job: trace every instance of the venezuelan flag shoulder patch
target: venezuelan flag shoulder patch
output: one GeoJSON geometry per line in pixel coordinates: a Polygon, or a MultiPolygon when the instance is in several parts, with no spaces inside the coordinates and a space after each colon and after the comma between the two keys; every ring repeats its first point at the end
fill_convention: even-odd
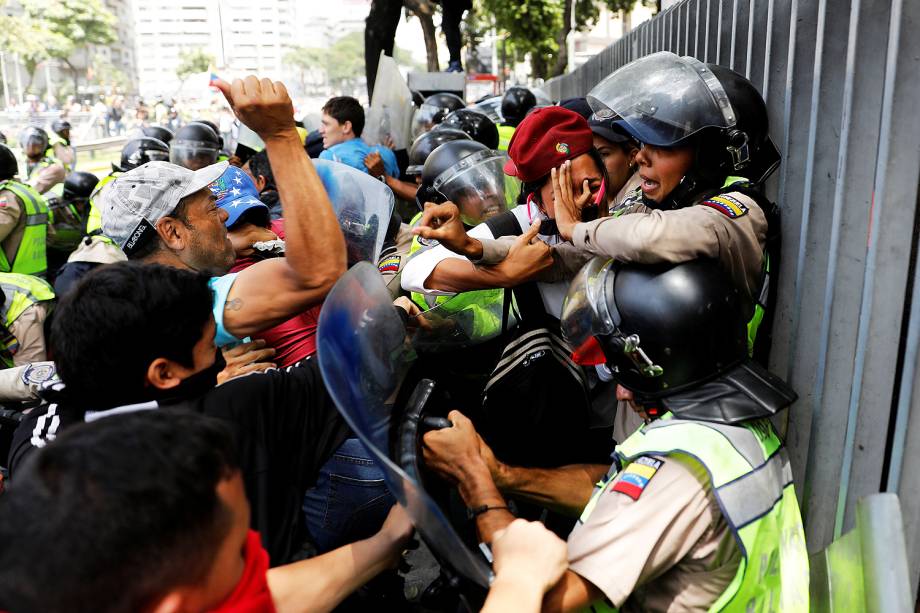
{"type": "Polygon", "coordinates": [[[644,456],[638,458],[627,466],[617,477],[611,491],[618,492],[626,495],[634,500],[638,500],[648,483],[662,465],[664,461],[653,458],[644,456]]]}
{"type": "Polygon", "coordinates": [[[748,208],[744,203],[737,199],[727,195],[719,195],[710,198],[702,202],[701,205],[712,208],[733,219],[740,217],[748,213],[748,208]]]}
{"type": "Polygon", "coordinates": [[[393,255],[385,258],[379,262],[378,267],[379,272],[384,273],[392,272],[394,273],[399,272],[401,256],[397,255],[393,255]]]}

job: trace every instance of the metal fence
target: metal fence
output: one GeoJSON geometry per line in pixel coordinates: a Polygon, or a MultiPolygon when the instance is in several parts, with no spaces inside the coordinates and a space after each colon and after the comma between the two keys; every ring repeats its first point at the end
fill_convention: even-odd
{"type": "Polygon", "coordinates": [[[857,498],[880,491],[897,492],[902,504],[914,597],[920,574],[920,302],[918,235],[918,189],[920,154],[920,0],[685,0],[629,33],[573,73],[549,81],[545,87],[555,99],[582,95],[617,67],[651,52],[667,50],[727,66],[745,75],[762,91],[769,109],[772,135],[784,154],[783,165],[768,184],[768,192],[782,207],[783,252],[771,368],[792,382],[801,397],[788,414],[787,434],[811,552],[819,550],[854,524],[857,498]]]}

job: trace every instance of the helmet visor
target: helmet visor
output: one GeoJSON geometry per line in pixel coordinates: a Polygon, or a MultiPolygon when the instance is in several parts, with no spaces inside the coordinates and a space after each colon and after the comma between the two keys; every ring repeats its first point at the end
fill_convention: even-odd
{"type": "Polygon", "coordinates": [[[434,188],[446,198],[457,205],[460,211],[462,221],[469,226],[474,226],[506,210],[507,202],[505,191],[505,176],[503,172],[504,157],[499,151],[483,150],[463,158],[456,164],[439,175],[433,183],[434,188]]]}
{"type": "Polygon", "coordinates": [[[437,124],[439,124],[447,113],[445,109],[437,106],[426,104],[422,104],[414,113],[412,121],[411,132],[413,140],[424,133],[429,131],[437,124]]]}
{"type": "Polygon", "coordinates": [[[618,321],[608,308],[604,289],[607,283],[613,283],[613,272],[614,260],[596,256],[584,265],[571,284],[563,304],[561,320],[562,331],[565,338],[576,350],[595,337],[611,334],[617,329],[618,321]]]}
{"type": "Polygon", "coordinates": [[[622,119],[622,124],[638,141],[655,146],[674,146],[684,139],[707,127],[729,128],[735,125],[736,119],[727,95],[718,80],[704,64],[692,57],[681,57],[669,52],[659,52],[634,61],[611,74],[588,93],[587,100],[597,118],[604,119],[618,114],[622,119]]]}
{"type": "Polygon", "coordinates": [[[169,161],[192,170],[197,170],[216,163],[218,155],[218,149],[211,143],[200,141],[180,141],[172,144],[170,148],[169,161]]]}

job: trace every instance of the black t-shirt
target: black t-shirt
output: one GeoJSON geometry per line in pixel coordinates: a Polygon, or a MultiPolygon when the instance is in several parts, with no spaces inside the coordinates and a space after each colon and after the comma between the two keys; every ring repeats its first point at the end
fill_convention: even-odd
{"type": "Polygon", "coordinates": [[[316,361],[309,358],[285,369],[254,373],[231,380],[194,400],[150,402],[95,412],[85,404],[66,400],[66,393],[48,393],[48,402],[32,411],[14,432],[9,461],[11,479],[15,480],[16,469],[34,449],[42,447],[67,427],[117,412],[150,409],[173,410],[191,410],[226,420],[233,428],[237,442],[238,455],[252,511],[251,526],[259,532],[274,565],[287,562],[303,542],[302,504],[305,491],[315,482],[319,469],[351,433],[325,389],[316,361]]]}

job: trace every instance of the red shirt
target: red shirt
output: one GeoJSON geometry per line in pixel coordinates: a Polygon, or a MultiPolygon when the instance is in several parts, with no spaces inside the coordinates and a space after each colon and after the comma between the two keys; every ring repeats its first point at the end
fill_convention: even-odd
{"type": "MultiPolygon", "coordinates": [[[[250,335],[254,339],[264,339],[268,345],[276,350],[274,361],[280,367],[286,367],[314,354],[316,350],[316,333],[319,314],[322,305],[318,304],[310,309],[280,324],[256,334],[250,335]]],[[[230,272],[237,272],[246,268],[260,260],[253,258],[239,258],[230,272]]],[[[280,238],[284,238],[283,220],[273,220],[271,228],[280,238]]]]}

